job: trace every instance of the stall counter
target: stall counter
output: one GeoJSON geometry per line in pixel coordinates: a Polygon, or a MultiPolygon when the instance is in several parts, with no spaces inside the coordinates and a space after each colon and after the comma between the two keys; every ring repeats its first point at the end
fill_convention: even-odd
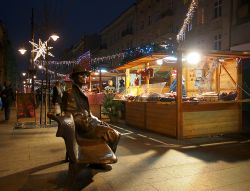
{"type": "Polygon", "coordinates": [[[181,120],[177,122],[177,106],[175,102],[135,102],[125,101],[126,113],[126,124],[136,127],[149,130],[155,132],[173,137],[177,137],[177,123],[181,123],[180,124],[181,128],[181,134],[182,138],[198,137],[216,134],[221,134],[228,133],[239,132],[242,121],[241,114],[241,103],[236,101],[224,102],[213,102],[209,103],[205,102],[195,103],[190,103],[186,102],[182,103],[182,108],[183,110],[181,120]]]}

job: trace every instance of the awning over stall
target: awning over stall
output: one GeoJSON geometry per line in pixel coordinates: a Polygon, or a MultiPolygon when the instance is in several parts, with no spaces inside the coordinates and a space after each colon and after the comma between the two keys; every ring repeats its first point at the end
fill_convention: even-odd
{"type": "Polygon", "coordinates": [[[168,55],[164,54],[151,54],[153,55],[144,56],[131,61],[115,69],[118,70],[123,70],[137,66],[142,64],[143,63],[147,63],[155,61],[159,59],[162,59],[166,57],[168,55]]]}

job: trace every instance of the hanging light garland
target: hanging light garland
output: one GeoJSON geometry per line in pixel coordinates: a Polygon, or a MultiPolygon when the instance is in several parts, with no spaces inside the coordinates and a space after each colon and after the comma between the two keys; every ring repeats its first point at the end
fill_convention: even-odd
{"type": "Polygon", "coordinates": [[[113,59],[120,58],[124,58],[124,53],[116,53],[118,54],[114,54],[109,56],[100,57],[92,59],[91,58],[91,63],[101,62],[100,61],[102,62],[105,61],[109,61],[113,59]]]}
{"type": "MultiPolygon", "coordinates": [[[[162,52],[173,55],[175,52],[175,46],[172,44],[167,44],[161,45],[153,43],[139,47],[133,48],[128,49],[123,52],[107,56],[99,57],[91,59],[90,58],[90,53],[89,51],[84,53],[80,56],[79,56],[77,60],[67,61],[48,61],[48,66],[50,66],[48,73],[62,77],[66,77],[68,76],[67,72],[65,74],[59,73],[60,69],[64,71],[64,72],[67,71],[71,70],[76,64],[80,64],[82,62],[81,61],[90,59],[90,70],[95,70],[105,65],[110,65],[115,60],[116,67],[136,58],[154,53],[158,53],[162,52]]],[[[36,60],[35,63],[36,67],[42,70],[45,70],[46,61],[42,60],[36,60]]]]}
{"type": "Polygon", "coordinates": [[[198,0],[192,0],[192,1],[189,8],[188,13],[186,15],[186,19],[185,17],[184,22],[178,34],[177,35],[177,40],[178,42],[182,40],[183,40],[184,34],[186,30],[188,25],[191,23],[195,10],[198,6],[198,0]]]}

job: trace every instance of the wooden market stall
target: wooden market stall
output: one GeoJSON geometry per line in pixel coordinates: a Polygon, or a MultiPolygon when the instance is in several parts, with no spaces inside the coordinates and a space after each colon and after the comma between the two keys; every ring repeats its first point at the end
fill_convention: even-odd
{"type": "Polygon", "coordinates": [[[242,125],[242,102],[248,102],[250,101],[242,98],[242,82],[242,64],[241,60],[245,58],[250,58],[250,53],[246,52],[214,52],[203,53],[200,62],[195,65],[190,65],[185,59],[186,52],[182,52],[178,54],[178,61],[173,59],[168,59],[169,56],[161,54],[154,54],[131,61],[122,66],[117,68],[117,70],[123,70],[126,75],[126,95],[121,96],[125,102],[126,112],[126,124],[174,137],[179,138],[187,138],[227,133],[240,132],[242,125]],[[154,88],[163,83],[156,83],[155,76],[150,76],[149,69],[153,69],[154,75],[158,72],[168,74],[173,70],[177,70],[177,87],[176,94],[173,95],[169,93],[169,86],[173,80],[169,74],[165,80],[165,85],[160,88],[154,88]],[[131,85],[131,74],[135,71],[142,76],[143,72],[147,71],[146,76],[144,74],[144,79],[140,78],[140,83],[135,85],[131,85]],[[182,88],[184,83],[186,91],[186,96],[183,96],[182,88]],[[158,60],[163,58],[163,62],[159,67],[158,60]],[[158,90],[156,98],[150,95],[156,96],[155,90],[158,90]],[[147,96],[143,97],[143,91],[145,96],[145,88],[147,96]]]}

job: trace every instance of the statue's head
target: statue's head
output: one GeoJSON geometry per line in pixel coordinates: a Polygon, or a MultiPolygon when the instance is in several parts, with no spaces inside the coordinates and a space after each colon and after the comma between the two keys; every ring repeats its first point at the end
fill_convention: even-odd
{"type": "Polygon", "coordinates": [[[85,84],[86,82],[87,77],[89,77],[90,73],[90,71],[89,71],[82,65],[79,64],[75,66],[74,67],[71,74],[70,73],[70,77],[74,82],[75,83],[81,85],[85,84]]]}

